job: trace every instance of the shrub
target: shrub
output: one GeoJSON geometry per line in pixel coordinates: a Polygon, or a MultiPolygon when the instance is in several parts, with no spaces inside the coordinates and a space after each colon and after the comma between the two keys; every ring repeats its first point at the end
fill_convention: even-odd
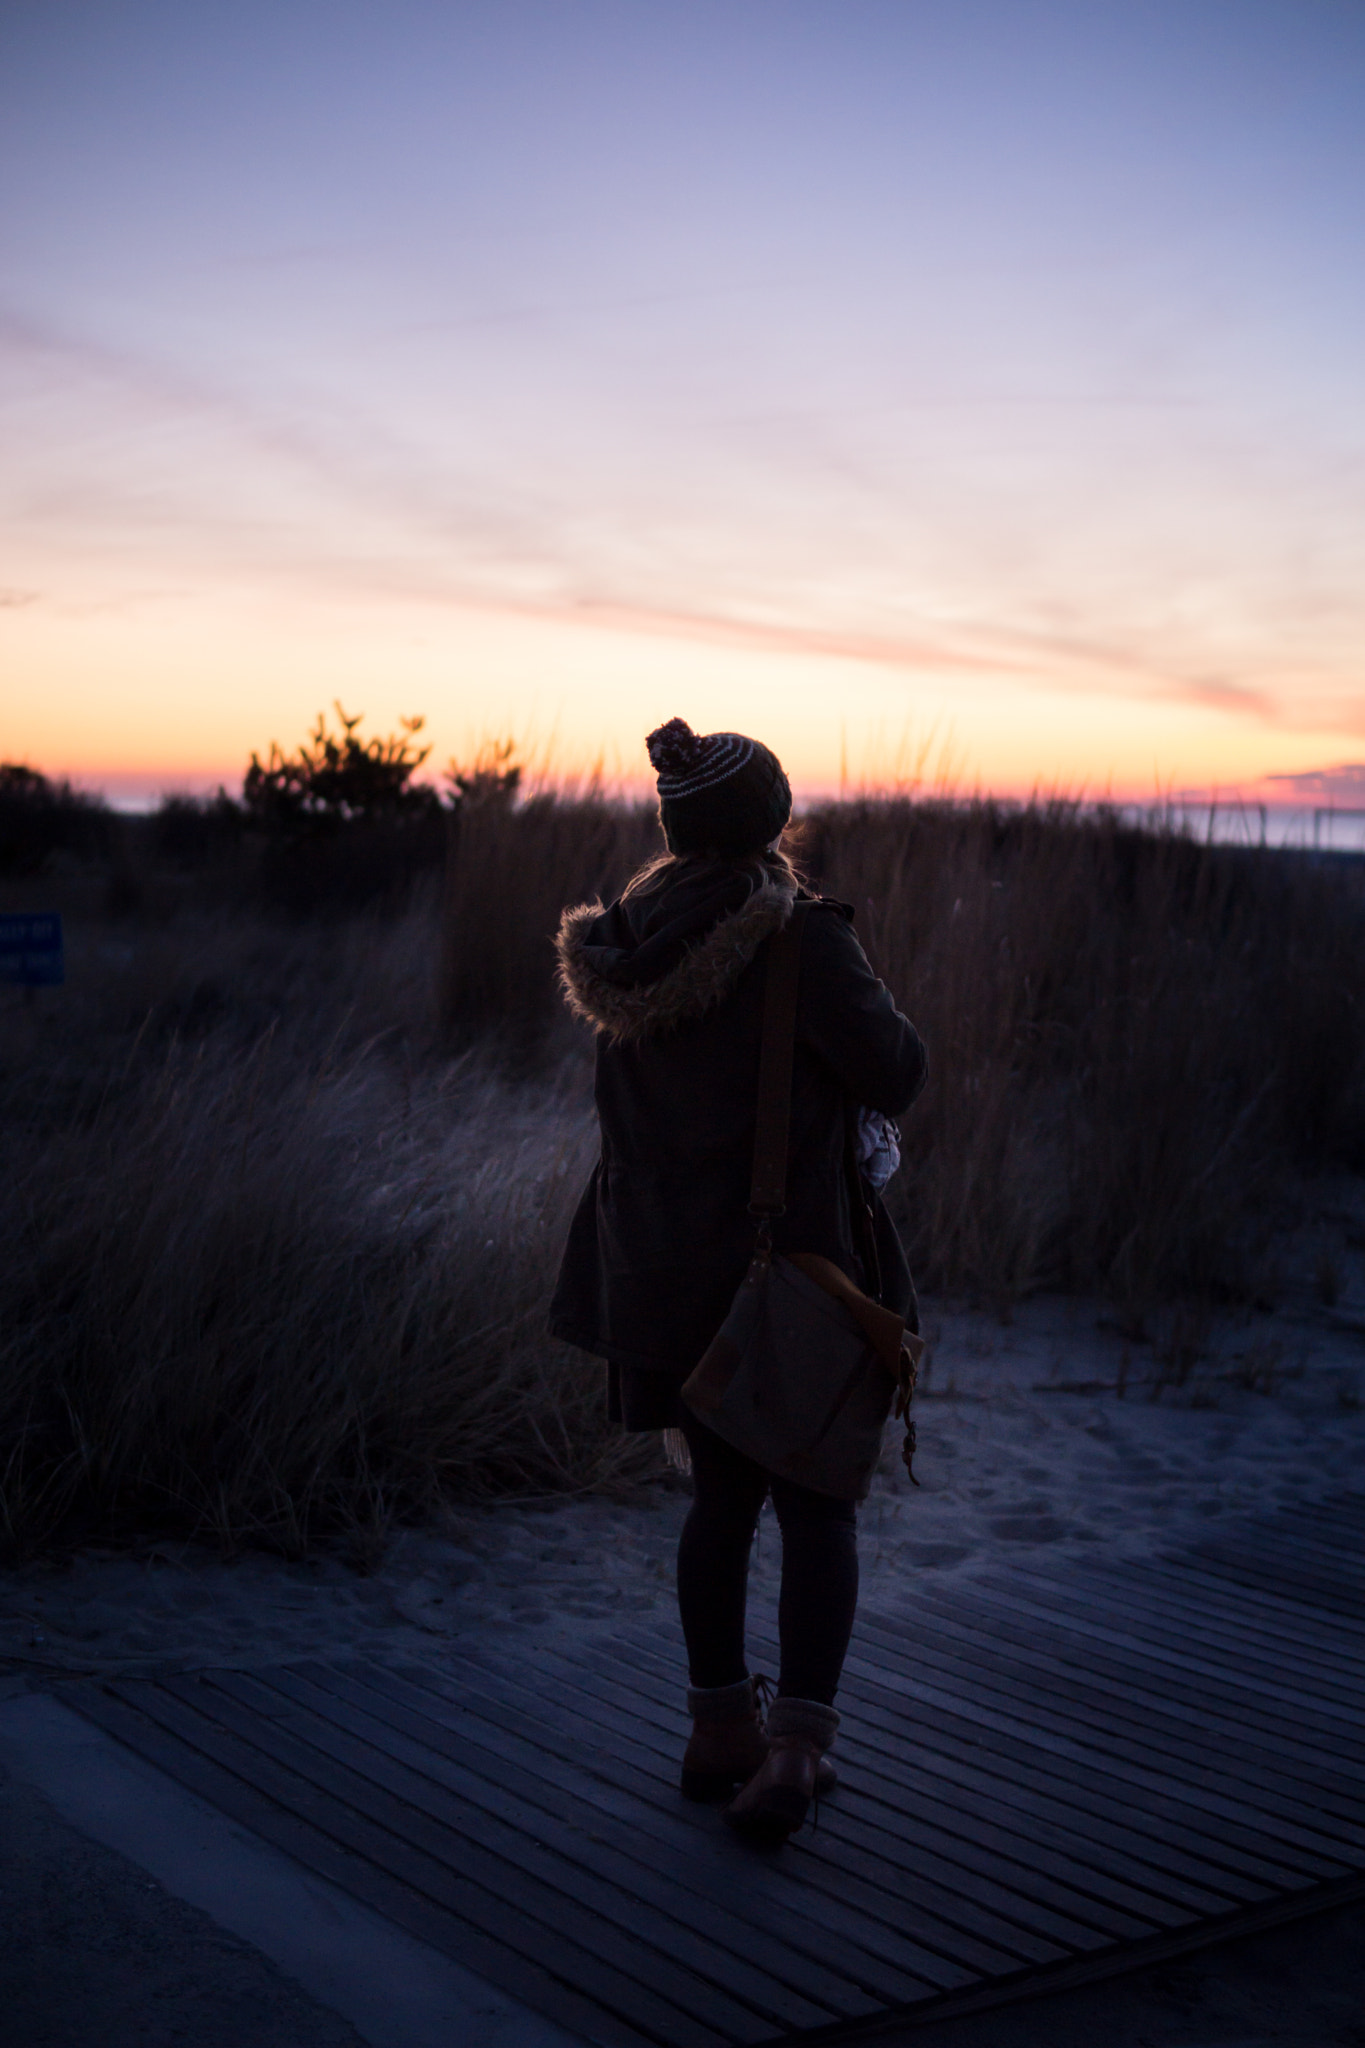
{"type": "Polygon", "coordinates": [[[204,870],[221,863],[239,852],[247,822],[246,810],[220,787],[212,796],[201,798],[176,794],[164,795],[148,821],[148,852],[155,863],[183,871],[204,870]]]}
{"type": "Polygon", "coordinates": [[[251,823],[270,833],[297,834],[306,831],[333,831],[353,822],[429,815],[440,808],[439,792],[412,779],[430,751],[414,743],[424,721],[420,716],[401,720],[401,734],[365,741],[358,736],[363,714],[347,715],[338,702],[335,707],[341,731],[330,733],[322,713],[308,742],[292,755],[285,755],[273,741],[265,764],[254,751],[243,784],[243,806],[251,823]]]}
{"type": "Polygon", "coordinates": [[[419,717],[402,720],[400,734],[363,740],[360,735],[361,715],[347,715],[338,703],[339,732],[330,731],[322,714],[308,742],[288,756],[274,742],[264,763],[254,752],[244,779],[242,805],[246,826],[263,837],[256,887],[267,901],[297,913],[357,908],[383,898],[396,908],[419,876],[439,866],[446,851],[447,814],[435,787],[413,780],[430,750],[415,743],[424,721],[419,717]]]}
{"type": "Polygon", "coordinates": [[[55,782],[23,764],[0,763],[0,875],[27,876],[41,874],[61,852],[85,863],[109,858],[114,845],[117,823],[103,800],[73,789],[68,781],[55,782]]]}

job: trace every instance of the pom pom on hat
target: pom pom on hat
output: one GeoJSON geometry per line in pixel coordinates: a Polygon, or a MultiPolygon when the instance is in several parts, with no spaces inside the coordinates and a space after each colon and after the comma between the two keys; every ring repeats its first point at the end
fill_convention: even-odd
{"type": "Polygon", "coordinates": [[[651,763],[659,776],[682,779],[693,769],[702,743],[684,719],[674,717],[648,735],[646,745],[651,763]]]}
{"type": "Polygon", "coordinates": [[[673,718],[647,735],[646,746],[657,775],[661,820],[670,849],[678,853],[711,851],[723,855],[742,855],[768,845],[786,825],[791,811],[791,788],[776,756],[761,743],[733,732],[697,736],[683,719],[673,718]]]}
{"type": "Polygon", "coordinates": [[[756,742],[729,732],[698,737],[683,720],[675,717],[649,735],[646,744],[656,772],[661,796],[679,797],[693,794],[730,779],[754,757],[756,742]]]}

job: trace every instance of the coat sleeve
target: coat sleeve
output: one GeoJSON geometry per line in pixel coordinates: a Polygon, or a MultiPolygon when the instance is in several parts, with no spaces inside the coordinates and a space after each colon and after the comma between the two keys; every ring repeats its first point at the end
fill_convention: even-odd
{"type": "Polygon", "coordinates": [[[852,1100],[893,1117],[904,1112],[921,1092],[928,1074],[924,1045],[912,1024],[900,1013],[888,989],[876,977],[845,913],[835,904],[821,904],[809,914],[802,946],[801,994],[798,1011],[798,1038],[833,1070],[852,1100]]]}

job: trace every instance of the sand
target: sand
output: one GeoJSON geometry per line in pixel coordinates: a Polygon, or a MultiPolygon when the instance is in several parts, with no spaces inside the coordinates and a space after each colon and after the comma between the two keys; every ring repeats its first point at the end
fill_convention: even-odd
{"type": "MultiPolygon", "coordinates": [[[[932,1304],[925,1318],[930,1347],[919,1401],[918,1489],[901,1472],[892,1446],[862,1516],[863,1603],[910,1618],[920,1573],[952,1581],[1021,1555],[1140,1555],[1192,1539],[1222,1521],[1359,1486],[1365,1440],[1365,1324],[1345,1305],[1326,1310],[1307,1296],[1272,1313],[1229,1315],[1197,1330],[1170,1316],[1149,1342],[1128,1341],[1093,1302],[1043,1299],[1024,1305],[1007,1325],[986,1313],[932,1304]]],[[[297,1564],[252,1551],[227,1560],[200,1545],[166,1542],[33,1560],[0,1575],[0,1685],[7,1691],[74,1678],[264,1665],[307,1657],[399,1655],[441,1665],[471,1630],[533,1638],[672,1603],[673,1548],[688,1501],[681,1485],[630,1504],[586,1497],[452,1512],[442,1529],[400,1532],[372,1569],[360,1570],[342,1549],[297,1564]]],[[[775,1586],[781,1546],[766,1510],[753,1565],[756,1587],[775,1586]]]]}

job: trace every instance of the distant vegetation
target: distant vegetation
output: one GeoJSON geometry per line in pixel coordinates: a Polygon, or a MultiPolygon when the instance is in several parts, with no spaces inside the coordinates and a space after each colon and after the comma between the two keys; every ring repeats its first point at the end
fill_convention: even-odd
{"type": "MultiPolygon", "coordinates": [[[[1180,1292],[1245,1299],[1269,1287],[1261,1253],[1283,1175],[1328,1165],[1365,1166],[1365,869],[1320,866],[1301,853],[1202,843],[1171,829],[1145,829],[1066,803],[1024,806],[883,799],[819,805],[802,819],[793,846],[814,887],[853,904],[863,945],[930,1047],[931,1086],[906,1123],[906,1166],[891,1195],[921,1282],[1003,1304],[1042,1287],[1104,1290],[1137,1326],[1146,1305],[1180,1292]]],[[[612,891],[659,842],[648,811],[548,798],[480,817],[446,879],[440,993],[448,1031],[553,1039],[559,1015],[549,936],[563,901],[612,891]]]]}
{"type": "Polygon", "coordinates": [[[169,793],[148,816],[116,815],[102,801],[53,783],[25,765],[0,765],[0,876],[67,873],[103,863],[111,870],[111,906],[125,912],[140,906],[145,886],[164,872],[199,875],[206,898],[214,893],[268,910],[301,913],[350,910],[369,903],[401,904],[416,883],[443,865],[450,831],[467,800],[482,801],[489,788],[516,790],[520,772],[503,752],[466,770],[452,766],[446,793],[416,777],[430,751],[416,742],[425,721],[405,718],[394,736],[363,738],[363,717],[337,706],[335,729],[322,713],[307,740],[291,753],[272,742],[264,760],[253,752],[236,797],[221,787],[207,798],[169,793]]]}
{"type": "Polygon", "coordinates": [[[113,843],[114,816],[100,799],[73,789],[68,781],[55,782],[22,763],[0,763],[0,878],[39,875],[51,866],[55,857],[64,854],[81,863],[107,859],[113,843]]]}
{"type": "MultiPolygon", "coordinates": [[[[0,770],[2,907],[66,910],[71,981],[33,1007],[0,990],[0,1531],[12,1546],[159,1523],[298,1550],[325,1529],[369,1536],[448,1497],[630,1484],[652,1468],[653,1447],[608,1431],[597,1365],[543,1337],[544,1306],[560,1239],[594,1147],[587,1045],[555,995],[551,935],[564,903],[612,893],[661,842],[649,808],[526,786],[506,744],[427,786],[416,721],[381,743],[341,713],[295,754],[253,758],[241,796],[167,800],[150,819],[129,821],[27,769],[0,770]]],[[[1365,1166],[1365,891],[1361,871],[1294,853],[1210,845],[1063,804],[1019,806],[884,799],[818,806],[800,823],[795,849],[817,886],[854,904],[863,943],[930,1045],[931,1086],[909,1119],[893,1203],[922,1286],[1007,1305],[1042,1287],[1098,1291],[1135,1332],[1165,1302],[1267,1297],[1275,1283],[1267,1246],[1305,1173],[1365,1166]]]]}
{"type": "Polygon", "coordinates": [[[248,820],[267,832],[297,834],[306,831],[338,832],[351,824],[387,818],[429,816],[442,808],[438,791],[413,779],[431,750],[414,744],[424,722],[420,716],[401,720],[401,734],[363,741],[358,733],[364,715],[347,715],[339,703],[336,708],[340,731],[330,732],[323,713],[307,743],[288,756],[273,742],[266,763],[253,753],[243,782],[242,808],[248,820]]]}

